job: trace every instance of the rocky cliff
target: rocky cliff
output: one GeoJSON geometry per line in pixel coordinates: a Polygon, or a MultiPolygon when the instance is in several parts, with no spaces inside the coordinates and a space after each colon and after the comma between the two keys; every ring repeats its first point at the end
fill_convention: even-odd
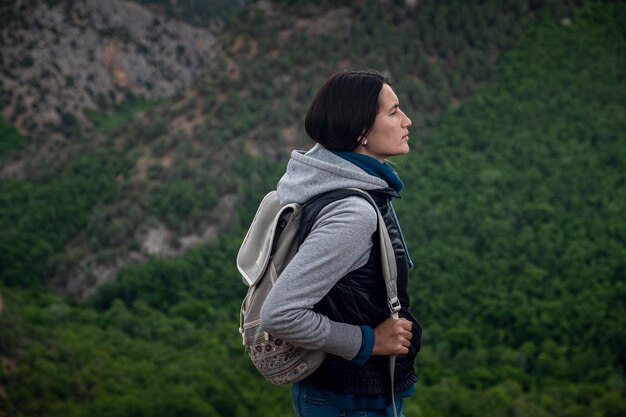
{"type": "Polygon", "coordinates": [[[138,4],[121,0],[43,1],[19,0],[1,4],[2,28],[0,32],[0,106],[3,116],[22,133],[36,135],[76,124],[83,126],[89,125],[87,111],[105,109],[130,97],[155,98],[169,97],[176,91],[188,85],[207,65],[212,63],[220,53],[215,37],[224,24],[217,18],[207,21],[205,27],[196,27],[158,15],[138,4]]]}

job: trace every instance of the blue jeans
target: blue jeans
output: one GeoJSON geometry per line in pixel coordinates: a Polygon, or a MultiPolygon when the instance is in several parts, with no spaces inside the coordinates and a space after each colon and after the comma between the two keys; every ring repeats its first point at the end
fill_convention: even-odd
{"type": "MultiPolygon", "coordinates": [[[[300,384],[294,384],[292,390],[292,402],[297,417],[393,417],[393,409],[391,405],[386,409],[376,410],[342,410],[327,401],[319,390],[312,386],[300,384]]],[[[402,400],[396,403],[398,417],[403,417],[402,412],[402,400]]]]}

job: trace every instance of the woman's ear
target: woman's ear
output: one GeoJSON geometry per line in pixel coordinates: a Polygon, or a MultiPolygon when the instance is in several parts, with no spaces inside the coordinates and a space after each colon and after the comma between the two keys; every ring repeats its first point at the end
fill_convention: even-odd
{"type": "Polygon", "coordinates": [[[357,144],[361,146],[366,146],[367,144],[367,134],[368,132],[364,129],[361,133],[357,140],[357,144]]]}

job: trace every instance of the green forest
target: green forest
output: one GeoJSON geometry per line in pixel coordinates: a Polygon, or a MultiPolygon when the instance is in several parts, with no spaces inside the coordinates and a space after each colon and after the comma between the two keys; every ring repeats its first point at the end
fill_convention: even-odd
{"type": "MultiPolygon", "coordinates": [[[[67,160],[52,160],[26,179],[0,178],[0,417],[105,417],[291,417],[290,388],[272,386],[256,373],[244,351],[238,331],[238,312],[246,289],[235,267],[236,253],[258,203],[283,173],[290,148],[310,146],[303,132],[304,113],[316,89],[327,75],[343,68],[374,68],[386,71],[406,113],[413,119],[410,154],[392,161],[405,186],[396,207],[415,267],[410,276],[411,306],[423,325],[423,346],[417,361],[417,391],[404,405],[405,417],[621,417],[626,415],[626,51],[626,4],[622,2],[546,0],[424,1],[411,8],[403,1],[281,1],[272,2],[280,15],[262,14],[253,1],[229,14],[221,42],[230,47],[217,75],[198,80],[191,90],[157,103],[136,99],[92,116],[93,127],[74,130],[67,160]],[[157,257],[124,266],[115,278],[84,298],[62,291],[75,264],[88,255],[102,261],[137,249],[134,228],[146,218],[156,219],[181,232],[194,230],[221,215],[215,210],[226,193],[237,195],[237,205],[227,227],[212,241],[174,257],[157,257]],[[190,132],[172,129],[171,119],[199,112],[205,117],[190,132]],[[147,151],[155,158],[138,180],[135,161],[147,151]],[[332,12],[351,16],[350,26],[332,26],[332,12]],[[153,161],[164,155],[173,155],[173,166],[165,168],[153,161]],[[331,21],[329,32],[310,32],[323,21],[331,21]]],[[[10,161],[32,138],[20,136],[7,120],[0,120],[0,162],[10,161]]],[[[192,16],[202,2],[190,2],[190,9],[169,10],[178,17],[192,16]]],[[[196,15],[218,13],[213,9],[198,9],[196,15]]]]}

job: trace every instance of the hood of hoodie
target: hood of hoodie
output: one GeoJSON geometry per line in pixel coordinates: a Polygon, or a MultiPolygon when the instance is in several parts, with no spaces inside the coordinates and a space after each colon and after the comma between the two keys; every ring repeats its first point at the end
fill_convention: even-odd
{"type": "Polygon", "coordinates": [[[317,143],[309,152],[293,151],[285,173],[277,185],[277,192],[281,204],[296,203],[302,203],[319,194],[341,188],[359,188],[363,190],[371,190],[387,188],[388,184],[385,180],[371,175],[350,162],[336,155],[317,143]]]}

